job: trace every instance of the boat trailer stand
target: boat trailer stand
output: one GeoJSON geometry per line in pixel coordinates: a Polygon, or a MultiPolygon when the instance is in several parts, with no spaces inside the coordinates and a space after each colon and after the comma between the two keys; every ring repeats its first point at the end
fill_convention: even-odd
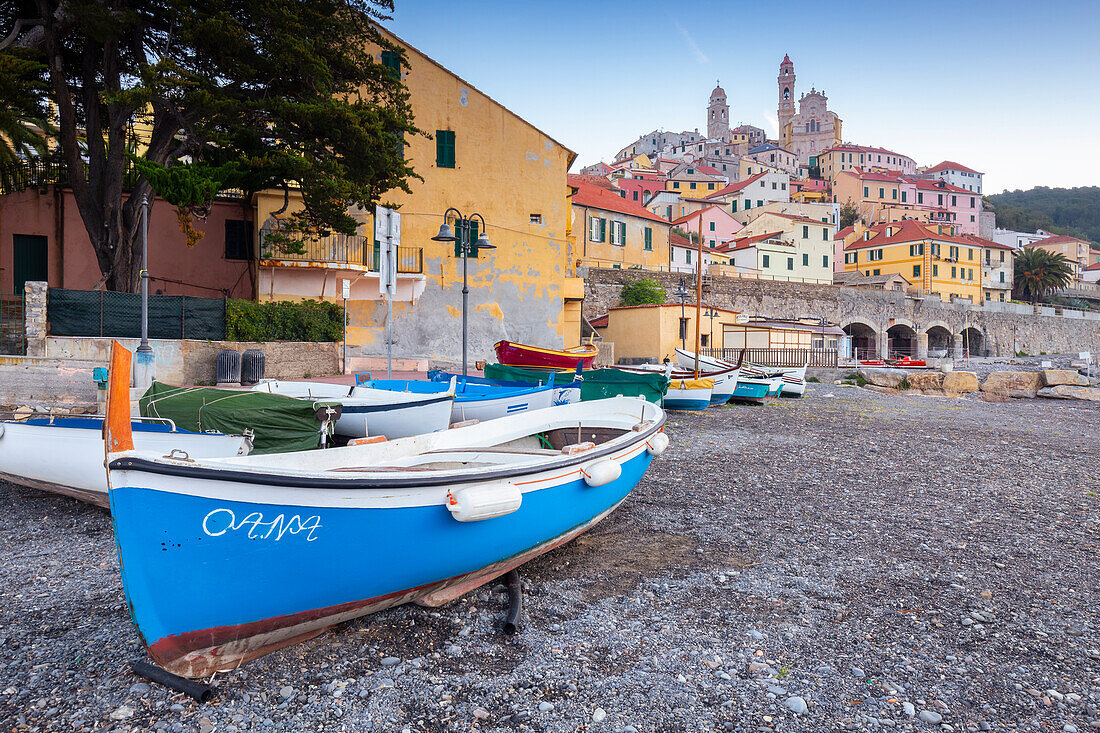
{"type": "Polygon", "coordinates": [[[512,635],[521,630],[520,617],[522,610],[522,586],[518,572],[514,569],[507,573],[505,580],[509,595],[509,607],[504,622],[502,630],[505,635],[512,635]]]}
{"type": "Polygon", "coordinates": [[[159,667],[140,660],[131,663],[132,670],[137,675],[162,685],[172,690],[184,693],[200,703],[208,702],[213,695],[213,687],[170,673],[159,667]]]}

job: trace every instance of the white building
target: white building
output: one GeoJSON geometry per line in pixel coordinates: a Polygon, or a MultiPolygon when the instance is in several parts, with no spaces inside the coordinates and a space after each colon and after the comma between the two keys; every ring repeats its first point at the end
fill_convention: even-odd
{"type": "Polygon", "coordinates": [[[990,239],[997,243],[1011,246],[1018,250],[1023,248],[1035,242],[1046,238],[1052,236],[1051,233],[1040,229],[1033,233],[1021,232],[998,227],[993,230],[993,233],[990,239]]]}
{"type": "Polygon", "coordinates": [[[941,178],[947,183],[980,194],[982,193],[982,180],[984,174],[952,161],[943,161],[937,165],[927,168],[919,177],[935,180],[941,178]]]}

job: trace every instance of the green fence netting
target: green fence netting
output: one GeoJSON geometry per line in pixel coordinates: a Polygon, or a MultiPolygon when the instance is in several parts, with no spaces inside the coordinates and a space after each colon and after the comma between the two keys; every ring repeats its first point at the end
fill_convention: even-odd
{"type": "MultiPolygon", "coordinates": [[[[51,288],[48,294],[47,316],[51,336],[94,336],[124,338],[136,338],[141,336],[141,295],[103,291],[88,291],[51,288]]],[[[183,296],[149,295],[149,337],[155,339],[181,339],[226,340],[226,302],[222,299],[212,299],[183,296]]]]}

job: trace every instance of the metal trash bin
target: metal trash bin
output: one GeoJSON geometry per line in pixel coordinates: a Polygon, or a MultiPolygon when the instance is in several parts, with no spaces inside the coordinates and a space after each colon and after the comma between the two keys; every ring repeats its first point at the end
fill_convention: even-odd
{"type": "Polygon", "coordinates": [[[241,383],[247,385],[255,384],[263,380],[265,376],[266,356],[264,351],[257,349],[248,349],[243,352],[241,368],[241,383]]]}
{"type": "Polygon", "coordinates": [[[239,385],[241,382],[241,374],[242,362],[240,353],[234,350],[227,349],[219,352],[216,358],[216,382],[218,386],[227,385],[239,385]]]}

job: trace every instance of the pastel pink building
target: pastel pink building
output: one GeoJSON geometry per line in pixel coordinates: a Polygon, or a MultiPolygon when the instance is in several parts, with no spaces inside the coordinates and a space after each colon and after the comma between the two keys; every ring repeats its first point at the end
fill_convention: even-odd
{"type": "Polygon", "coordinates": [[[667,181],[666,177],[659,173],[641,173],[637,171],[631,171],[629,177],[613,178],[614,185],[621,191],[621,195],[627,200],[642,206],[646,205],[653,196],[664,189],[667,181]]]}
{"type": "Polygon", "coordinates": [[[672,221],[672,225],[692,234],[701,233],[701,242],[704,249],[713,249],[734,240],[736,235],[744,226],[735,219],[729,211],[718,205],[712,205],[689,214],[672,221]]]}

